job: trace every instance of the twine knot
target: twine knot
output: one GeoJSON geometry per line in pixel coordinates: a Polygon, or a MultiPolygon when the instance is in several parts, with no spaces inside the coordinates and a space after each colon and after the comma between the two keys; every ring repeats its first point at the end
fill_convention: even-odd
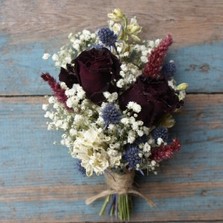
{"type": "Polygon", "coordinates": [[[108,189],[103,191],[98,194],[86,199],[86,204],[88,205],[92,203],[96,200],[100,198],[105,197],[109,195],[116,194],[134,194],[141,197],[147,201],[148,205],[151,205],[149,206],[154,207],[155,205],[153,201],[149,198],[148,198],[137,190],[133,188],[134,177],[135,175],[135,171],[130,171],[124,174],[119,174],[112,172],[107,172],[104,174],[106,183],[108,187],[108,189]]]}
{"type": "Polygon", "coordinates": [[[105,179],[107,186],[112,190],[116,192],[114,193],[120,194],[124,194],[128,193],[128,191],[132,189],[133,182],[134,180],[135,172],[133,171],[129,172],[125,173],[127,174],[108,173],[105,174],[105,179]]]}

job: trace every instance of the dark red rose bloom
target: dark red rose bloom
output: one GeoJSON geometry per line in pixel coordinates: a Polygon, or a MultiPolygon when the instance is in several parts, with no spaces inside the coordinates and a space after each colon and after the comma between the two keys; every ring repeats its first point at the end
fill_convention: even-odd
{"type": "Polygon", "coordinates": [[[65,69],[61,67],[61,68],[59,76],[59,80],[62,82],[66,82],[64,83],[66,84],[68,88],[72,88],[72,87],[74,83],[78,83],[76,75],[75,76],[74,66],[70,65],[72,64],[67,64],[67,69],[65,69]]]}
{"type": "Polygon", "coordinates": [[[160,80],[151,79],[142,75],[141,75],[134,84],[121,95],[119,99],[120,106],[122,110],[126,110],[126,105],[131,101],[138,103],[142,109],[138,115],[138,119],[143,121],[145,126],[151,126],[156,122],[160,120],[160,118],[165,114],[173,113],[175,109],[183,105],[183,101],[179,101],[179,100],[174,90],[170,87],[165,79],[158,79],[160,80]]]}
{"type": "Polygon", "coordinates": [[[103,92],[107,91],[112,92],[117,90],[115,86],[114,81],[120,78],[119,74],[120,70],[120,63],[117,57],[114,55],[106,48],[97,49],[93,48],[94,49],[83,51],[74,61],[75,67],[75,71],[79,84],[82,86],[86,93],[86,96],[92,101],[97,104],[100,104],[104,99],[103,92]]]}

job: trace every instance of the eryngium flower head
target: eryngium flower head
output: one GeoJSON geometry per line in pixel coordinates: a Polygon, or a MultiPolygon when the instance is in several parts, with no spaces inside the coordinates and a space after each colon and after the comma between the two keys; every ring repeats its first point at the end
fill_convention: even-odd
{"type": "Polygon", "coordinates": [[[102,28],[98,31],[98,35],[100,40],[104,45],[109,46],[114,46],[116,41],[117,41],[117,36],[113,31],[108,28],[102,28]]]}
{"type": "Polygon", "coordinates": [[[164,67],[163,65],[161,72],[163,76],[164,74],[164,77],[168,78],[166,79],[173,77],[176,72],[176,66],[174,61],[172,60],[171,59],[168,63],[164,64],[164,67]]]}
{"type": "Polygon", "coordinates": [[[136,140],[134,142],[135,145],[139,145],[143,143],[146,143],[148,140],[149,139],[147,135],[144,134],[143,136],[136,138],[136,140]]]}
{"type": "Polygon", "coordinates": [[[138,166],[136,165],[141,163],[141,158],[139,156],[139,148],[133,144],[129,144],[126,149],[123,157],[124,161],[126,161],[128,163],[128,167],[131,169],[134,169],[138,166]]]}
{"type": "Polygon", "coordinates": [[[121,117],[121,113],[120,111],[114,104],[110,103],[106,105],[102,111],[102,117],[104,121],[106,126],[108,126],[110,124],[116,124],[120,121],[121,117]]]}
{"type": "Polygon", "coordinates": [[[163,141],[167,142],[168,140],[168,129],[164,127],[160,126],[156,128],[152,131],[152,135],[155,140],[159,139],[157,138],[162,138],[163,140],[163,141]]]}

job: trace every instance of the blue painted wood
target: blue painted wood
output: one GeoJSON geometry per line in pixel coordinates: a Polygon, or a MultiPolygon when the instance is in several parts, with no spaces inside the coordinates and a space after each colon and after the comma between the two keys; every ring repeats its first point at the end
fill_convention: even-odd
{"type": "MultiPolygon", "coordinates": [[[[47,85],[41,80],[40,76],[42,72],[47,72],[47,71],[57,78],[59,70],[55,68],[51,60],[47,61],[42,60],[42,56],[44,52],[48,52],[51,54],[56,53],[60,46],[66,43],[59,40],[61,39],[48,40],[47,42],[29,43],[14,45],[7,45],[6,43],[11,42],[9,37],[0,35],[0,49],[2,55],[0,59],[0,73],[1,77],[0,88],[0,95],[42,95],[51,93],[47,85]]],[[[216,92],[223,92],[223,75],[222,77],[223,69],[223,54],[222,50],[223,46],[223,42],[216,43],[195,45],[184,47],[180,47],[171,50],[171,52],[168,58],[176,60],[177,69],[176,80],[180,82],[178,83],[185,82],[189,83],[189,87],[188,92],[209,92],[207,93],[216,92]]]]}
{"type": "Polygon", "coordinates": [[[57,72],[56,67],[55,69],[52,61],[46,61],[42,59],[42,55],[46,52],[47,48],[53,50],[52,48],[55,44],[51,40],[52,46],[48,48],[46,44],[41,42],[37,43],[23,44],[15,45],[17,44],[7,45],[11,41],[9,36],[0,35],[0,52],[1,50],[0,69],[1,80],[0,89],[0,95],[28,95],[49,94],[50,92],[48,88],[42,81],[40,77],[41,73],[47,71],[51,73],[56,74],[57,72]]]}
{"type": "Polygon", "coordinates": [[[96,215],[103,201],[99,201],[88,207],[84,203],[84,199],[104,189],[103,177],[94,177],[90,178],[82,177],[75,169],[75,162],[67,152],[67,149],[59,145],[52,145],[53,141],[59,142],[60,132],[47,132],[41,108],[44,98],[35,96],[51,93],[47,85],[41,81],[40,77],[41,72],[50,72],[56,77],[58,72],[54,67],[52,61],[45,61],[41,59],[43,53],[48,52],[53,54],[66,42],[65,38],[70,31],[76,32],[89,27],[92,31],[106,24],[106,13],[117,7],[124,9],[127,15],[132,16],[136,14],[144,28],[143,33],[144,38],[159,38],[171,32],[175,42],[168,57],[175,60],[177,65],[177,73],[175,78],[180,82],[188,82],[190,87],[188,91],[203,94],[190,95],[187,100],[185,110],[177,118],[177,124],[172,135],[176,135],[182,140],[183,149],[173,159],[162,164],[158,176],[151,175],[146,178],[137,177],[140,188],[147,196],[151,196],[158,206],[152,209],[148,207],[144,201],[139,198],[134,198],[135,204],[132,222],[210,222],[214,221],[223,222],[223,174],[223,148],[223,117],[222,113],[223,99],[222,94],[209,94],[223,92],[223,55],[222,51],[223,45],[222,15],[223,5],[221,0],[204,1],[200,0],[192,1],[181,0],[164,2],[159,0],[153,1],[138,0],[136,5],[134,0],[106,0],[89,1],[83,0],[70,1],[48,0],[31,1],[17,0],[0,0],[0,78],[0,203],[0,222],[6,223],[25,222],[29,223],[36,222],[111,222],[116,220],[105,217],[100,217],[96,215]],[[23,96],[13,98],[12,95],[23,96]]]}
{"type": "Polygon", "coordinates": [[[173,58],[176,63],[177,69],[176,77],[176,81],[189,83],[189,87],[188,92],[202,93],[223,92],[223,62],[222,64],[223,58],[223,54],[222,50],[223,46],[223,42],[214,42],[216,43],[194,45],[176,49],[170,53],[169,58],[173,58]]]}
{"type": "MultiPolygon", "coordinates": [[[[53,145],[54,140],[59,142],[61,134],[57,132],[47,131],[41,108],[44,99],[39,97],[0,98],[0,175],[0,222],[13,222],[17,221],[24,222],[50,222],[111,221],[108,217],[100,218],[97,214],[103,201],[98,201],[88,207],[84,203],[84,199],[98,192],[104,188],[103,177],[82,177],[75,168],[75,160],[70,157],[66,148],[59,145],[53,145]]],[[[177,117],[177,125],[174,129],[173,136],[178,136],[181,140],[183,146],[182,150],[173,159],[162,164],[158,176],[152,175],[145,177],[137,177],[140,188],[147,196],[151,196],[158,207],[151,209],[141,198],[134,198],[134,213],[132,221],[162,221],[167,220],[171,221],[202,220],[223,220],[223,215],[221,211],[223,207],[223,178],[222,174],[223,168],[222,162],[223,158],[222,140],[223,130],[223,116],[221,112],[223,108],[223,99],[221,95],[190,95],[187,100],[184,112],[177,117]]]]}

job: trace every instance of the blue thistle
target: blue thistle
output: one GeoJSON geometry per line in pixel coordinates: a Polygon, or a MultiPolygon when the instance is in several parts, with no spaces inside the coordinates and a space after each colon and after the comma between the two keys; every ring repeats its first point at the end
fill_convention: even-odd
{"type": "Polygon", "coordinates": [[[168,129],[164,127],[161,126],[156,128],[152,131],[151,135],[152,133],[153,138],[157,141],[158,138],[162,138],[163,140],[163,141],[167,142],[168,140],[168,129]]]}
{"type": "Polygon", "coordinates": [[[113,46],[114,48],[115,44],[116,40],[117,42],[117,36],[113,31],[108,28],[102,28],[98,31],[98,35],[100,40],[104,45],[112,47],[110,46],[113,46]]]}
{"type": "Polygon", "coordinates": [[[128,164],[129,168],[134,169],[132,168],[136,168],[136,165],[141,163],[141,158],[139,156],[139,148],[133,144],[129,144],[126,149],[124,154],[123,158],[127,163],[128,161],[128,164]]]}
{"type": "Polygon", "coordinates": [[[102,111],[102,117],[105,123],[106,127],[110,124],[116,124],[120,121],[121,117],[121,113],[120,111],[114,104],[110,103],[105,106],[105,107],[102,111]]]}
{"type": "Polygon", "coordinates": [[[176,66],[174,61],[172,60],[171,59],[168,63],[163,66],[162,71],[163,75],[167,78],[169,78],[173,76],[176,72],[176,66]]]}
{"type": "Polygon", "coordinates": [[[144,134],[143,136],[136,138],[136,140],[134,142],[135,145],[140,145],[138,144],[146,143],[148,140],[148,136],[144,134]]]}
{"type": "Polygon", "coordinates": [[[75,166],[82,175],[85,176],[86,174],[86,170],[81,164],[81,160],[78,160],[78,161],[75,166]]]}

